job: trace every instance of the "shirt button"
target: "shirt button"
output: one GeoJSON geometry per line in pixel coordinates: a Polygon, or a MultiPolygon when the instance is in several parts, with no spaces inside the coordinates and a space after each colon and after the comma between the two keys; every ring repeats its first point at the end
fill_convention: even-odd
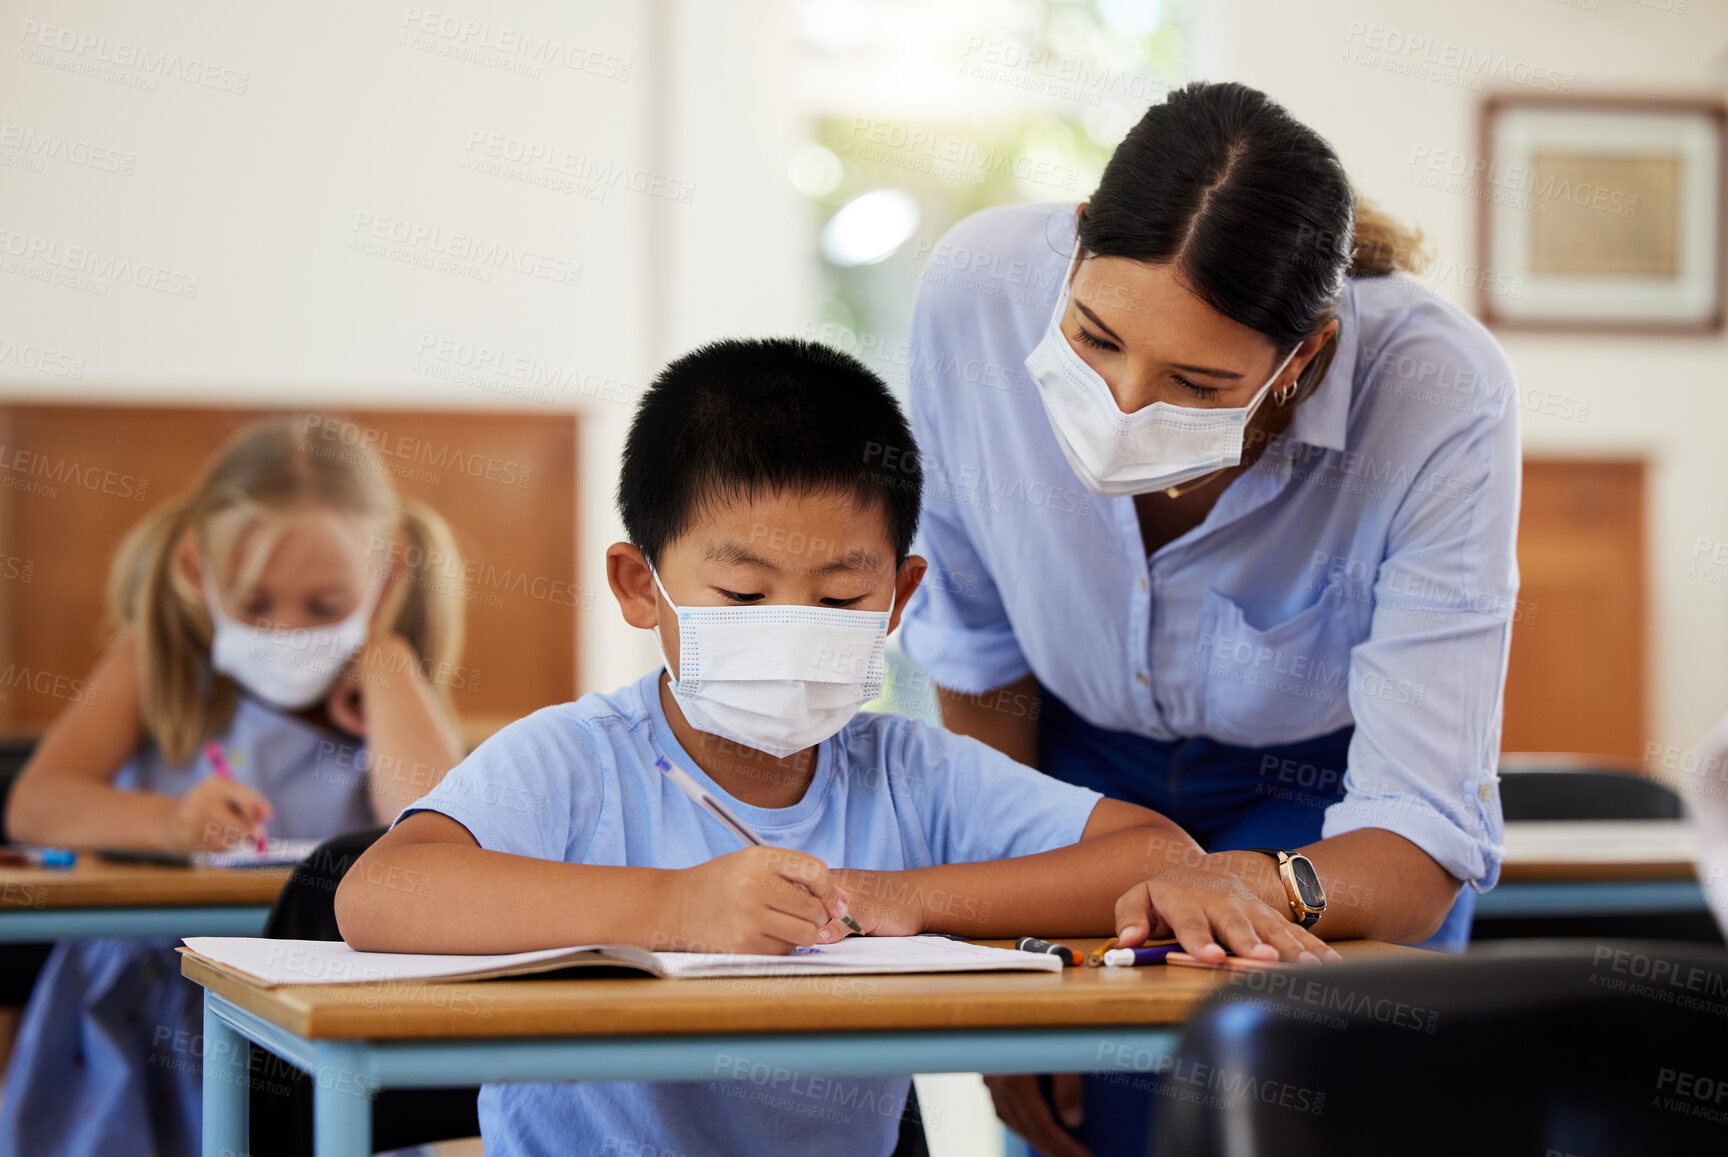
{"type": "Polygon", "coordinates": [[[1138,582],[1139,588],[1142,592],[1147,591],[1149,586],[1148,581],[1145,577],[1141,577],[1138,582]]]}
{"type": "Polygon", "coordinates": [[[1486,802],[1492,800],[1493,796],[1493,787],[1489,784],[1484,784],[1478,787],[1477,795],[1479,800],[1486,802]]]}
{"type": "Polygon", "coordinates": [[[1147,676],[1144,672],[1136,673],[1136,681],[1141,687],[1145,687],[1149,686],[1149,680],[1147,676]]]}

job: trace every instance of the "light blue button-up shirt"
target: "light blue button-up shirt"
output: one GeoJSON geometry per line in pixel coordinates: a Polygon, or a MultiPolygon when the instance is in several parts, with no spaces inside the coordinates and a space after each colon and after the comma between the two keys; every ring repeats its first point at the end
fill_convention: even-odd
{"type": "Polygon", "coordinates": [[[1405,835],[1455,876],[1485,890],[1497,880],[1503,832],[1496,778],[1504,681],[1518,585],[1515,546],[1520,480],[1517,390],[1509,360],[1482,325],[1403,275],[1348,281],[1337,310],[1341,324],[1332,366],[1257,465],[1232,481],[1201,525],[1146,556],[1133,499],[1090,495],[1065,461],[1024,360],[1044,335],[1074,244],[1074,205],[988,209],[961,222],[929,253],[911,333],[911,404],[926,480],[918,546],[932,570],[906,609],[900,642],[940,686],[978,693],[1034,673],[1043,687],[1095,725],[1164,740],[1200,736],[1251,748],[1296,743],[1354,724],[1342,800],[1326,810],[1323,838],[1370,826],[1405,835]]]}

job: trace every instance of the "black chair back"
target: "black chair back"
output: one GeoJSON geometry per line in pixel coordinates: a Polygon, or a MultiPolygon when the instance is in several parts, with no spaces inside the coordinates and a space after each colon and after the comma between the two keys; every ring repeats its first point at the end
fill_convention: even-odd
{"type": "MultiPolygon", "coordinates": [[[[334,895],[342,878],[357,859],[388,829],[381,826],[339,835],[325,841],[295,868],[269,913],[262,935],[271,939],[341,940],[334,912],[334,895]]],[[[380,1092],[373,1104],[373,1151],[384,1151],[480,1135],[477,1113],[478,1087],[432,1087],[380,1092]]],[[[277,1058],[272,1060],[270,1081],[258,1081],[250,1095],[250,1157],[300,1157],[313,1153],[311,1079],[277,1058]]]]}
{"type": "Polygon", "coordinates": [[[9,842],[10,838],[5,829],[5,814],[16,779],[34,751],[35,739],[4,738],[0,740],[0,842],[9,842]]]}
{"type": "Polygon", "coordinates": [[[1506,943],[1477,954],[1251,974],[1215,993],[1190,1022],[1156,1099],[1151,1153],[1189,1157],[1376,1157],[1393,1151],[1407,1157],[1638,1153],[1728,1153],[1728,952],[1690,944],[1627,941],[1569,942],[1506,943]]]}
{"type": "Polygon", "coordinates": [[[1521,754],[1505,756],[1500,767],[1502,804],[1506,821],[1658,820],[1682,818],[1683,810],[1679,796],[1666,786],[1638,773],[1637,768],[1590,756],[1521,754]]]}

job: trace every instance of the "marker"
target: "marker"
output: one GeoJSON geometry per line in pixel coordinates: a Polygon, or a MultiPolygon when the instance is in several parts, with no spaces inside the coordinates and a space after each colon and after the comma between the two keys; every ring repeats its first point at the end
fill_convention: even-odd
{"type": "Polygon", "coordinates": [[[45,847],[39,848],[7,849],[0,852],[0,865],[15,866],[31,866],[51,868],[69,868],[76,865],[76,852],[65,848],[45,847]]]}
{"type": "MultiPolygon", "coordinates": [[[[212,742],[204,748],[204,753],[211,763],[215,774],[218,778],[235,783],[235,777],[224,756],[220,743],[212,742]]],[[[267,841],[262,835],[254,836],[255,850],[261,853],[267,850],[267,841]]]]}
{"type": "Polygon", "coordinates": [[[1103,957],[1106,952],[1117,947],[1119,938],[1112,937],[1095,948],[1087,957],[1087,967],[1099,967],[1103,965],[1103,957]]]}
{"type": "MultiPolygon", "coordinates": [[[[746,843],[752,846],[768,846],[764,840],[684,771],[674,766],[663,756],[659,756],[654,765],[683,792],[746,843]]],[[[859,935],[865,934],[863,928],[847,913],[839,918],[842,923],[859,935]]]]}
{"type": "Polygon", "coordinates": [[[1169,954],[1180,949],[1179,944],[1165,946],[1135,948],[1131,949],[1118,948],[1107,951],[1103,956],[1103,965],[1111,967],[1130,967],[1160,963],[1164,963],[1169,954]]]}
{"type": "Polygon", "coordinates": [[[1054,955],[1061,959],[1065,966],[1072,967],[1079,963],[1079,953],[1069,946],[1032,937],[1021,937],[1016,942],[1016,948],[1021,951],[1054,955]]]}

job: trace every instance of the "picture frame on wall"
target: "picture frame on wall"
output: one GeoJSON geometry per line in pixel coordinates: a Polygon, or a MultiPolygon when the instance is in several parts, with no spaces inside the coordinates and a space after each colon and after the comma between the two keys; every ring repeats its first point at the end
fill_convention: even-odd
{"type": "Polygon", "coordinates": [[[1494,272],[1478,279],[1478,308],[1483,321],[1496,329],[1701,335],[1720,332],[1724,324],[1724,144],[1728,110],[1720,101],[1705,99],[1495,94],[1483,101],[1473,192],[1479,202],[1478,268],[1494,272]]]}

